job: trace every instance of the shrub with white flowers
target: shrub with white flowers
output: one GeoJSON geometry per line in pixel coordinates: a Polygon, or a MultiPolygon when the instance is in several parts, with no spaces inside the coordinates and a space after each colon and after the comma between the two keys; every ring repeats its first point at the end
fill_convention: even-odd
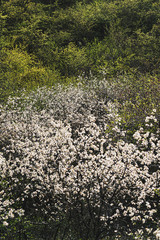
{"type": "MultiPolygon", "coordinates": [[[[146,118],[146,126],[136,131],[133,136],[133,142],[128,142],[126,137],[127,133],[121,127],[118,109],[114,103],[105,101],[93,91],[89,91],[80,86],[76,88],[72,86],[66,89],[59,87],[55,90],[42,88],[26,97],[9,99],[6,106],[1,107],[0,118],[0,220],[4,228],[8,228],[14,219],[26,219],[36,225],[36,221],[51,226],[50,233],[50,239],[81,239],[85,240],[92,239],[98,240],[107,237],[120,235],[127,239],[132,239],[132,234],[136,235],[145,234],[152,235],[156,228],[160,215],[158,190],[160,186],[160,174],[159,170],[160,158],[160,145],[159,132],[155,111],[146,118]],[[108,131],[109,125],[114,127],[108,131]]],[[[37,234],[37,239],[41,238],[37,234]]]]}

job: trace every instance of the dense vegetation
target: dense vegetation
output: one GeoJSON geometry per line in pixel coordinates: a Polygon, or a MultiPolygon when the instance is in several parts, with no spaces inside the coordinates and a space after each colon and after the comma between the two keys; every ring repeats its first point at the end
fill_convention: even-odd
{"type": "Polygon", "coordinates": [[[160,24],[160,4],[158,0],[10,0],[0,0],[0,138],[0,239],[8,240],[29,239],[80,240],[121,239],[154,239],[153,233],[159,226],[160,207],[159,202],[160,177],[159,173],[160,157],[160,24]]]}
{"type": "Polygon", "coordinates": [[[112,89],[104,80],[100,82],[95,79],[91,81],[88,89],[82,84],[65,88],[59,85],[55,89],[40,88],[27,96],[15,98],[9,98],[7,103],[1,111],[0,118],[0,195],[0,221],[1,239],[28,239],[85,240],[117,239],[135,239],[134,237],[153,239],[153,233],[158,227],[160,218],[159,191],[160,177],[159,173],[160,159],[160,130],[158,126],[157,112],[155,108],[141,123],[141,127],[127,128],[119,114],[119,103],[113,102],[114,94],[113,95],[114,85],[112,89]]]}
{"type": "Polygon", "coordinates": [[[36,86],[51,85],[58,81],[66,82],[75,80],[78,75],[85,74],[86,77],[90,72],[97,75],[104,71],[106,76],[110,77],[128,74],[135,76],[144,75],[159,76],[160,50],[160,11],[159,0],[122,0],[67,0],[63,1],[59,0],[54,1],[44,0],[15,0],[9,1],[1,0],[0,15],[0,23],[1,27],[0,44],[1,53],[0,57],[1,81],[0,93],[2,101],[8,95],[14,95],[17,90],[24,88],[28,90],[35,88],[36,86]]]}

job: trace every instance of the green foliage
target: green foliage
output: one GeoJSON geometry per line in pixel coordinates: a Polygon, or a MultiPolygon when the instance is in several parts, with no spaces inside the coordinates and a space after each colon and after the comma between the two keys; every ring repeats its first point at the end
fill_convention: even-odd
{"type": "Polygon", "coordinates": [[[0,65],[1,70],[2,70],[0,74],[0,83],[1,81],[0,90],[0,96],[1,96],[0,100],[2,101],[7,97],[11,95],[15,95],[17,92],[22,90],[29,91],[39,86],[47,85],[50,86],[52,85],[59,80],[59,78],[58,73],[52,71],[48,69],[43,67],[40,63],[36,62],[32,57],[26,53],[28,52],[23,52],[17,49],[12,49],[14,50],[8,50],[2,51],[0,65]]]}
{"type": "Polygon", "coordinates": [[[64,48],[57,57],[59,68],[62,74],[67,76],[70,75],[74,75],[79,74],[84,72],[82,71],[87,71],[88,65],[87,57],[86,56],[85,49],[83,48],[78,48],[74,43],[70,43],[67,48],[64,48]]]}
{"type": "MultiPolygon", "coordinates": [[[[26,71],[24,76],[17,76],[21,73],[15,70],[11,72],[10,78],[20,79],[11,82],[19,82],[19,87],[26,85],[35,88],[33,82],[40,82],[46,85],[46,80],[42,80],[47,73],[51,78],[55,79],[56,71],[62,79],[75,78],[80,74],[84,73],[86,76],[91,71],[95,74],[99,74],[104,68],[108,78],[126,74],[145,74],[147,73],[159,76],[160,72],[159,68],[160,40],[159,36],[160,32],[159,24],[160,14],[159,0],[132,0],[117,1],[107,0],[75,0],[69,1],[55,0],[50,0],[46,1],[42,0],[17,0],[9,1],[3,0],[0,9],[0,23],[1,27],[0,46],[3,50],[1,55],[7,54],[15,50],[26,54],[29,58],[33,59],[34,63],[28,66],[28,74],[26,71]],[[40,62],[39,66],[35,66],[35,62],[40,62]],[[22,83],[22,77],[26,83],[22,83]],[[32,83],[28,83],[32,79],[32,83]]],[[[4,66],[7,60],[3,62],[3,82],[7,83],[8,76],[4,66]]]]}
{"type": "Polygon", "coordinates": [[[116,101],[118,102],[119,106],[120,115],[122,119],[122,124],[125,130],[130,131],[130,134],[133,135],[133,132],[140,127],[144,127],[144,121],[146,116],[151,114],[153,109],[157,109],[156,114],[157,118],[158,117],[160,116],[160,104],[159,100],[160,88],[160,81],[158,77],[146,76],[138,76],[136,77],[132,75],[129,77],[130,76],[119,78],[121,79],[116,82],[115,80],[115,83],[116,101]]]}

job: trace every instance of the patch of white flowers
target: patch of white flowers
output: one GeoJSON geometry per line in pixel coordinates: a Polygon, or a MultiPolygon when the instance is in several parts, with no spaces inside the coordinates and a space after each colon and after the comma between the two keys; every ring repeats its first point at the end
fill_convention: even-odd
{"type": "MultiPolygon", "coordinates": [[[[67,219],[68,228],[73,227],[79,238],[86,239],[100,239],[106,236],[113,236],[116,232],[128,235],[133,232],[138,235],[140,231],[143,234],[147,232],[146,227],[151,234],[159,217],[159,198],[156,192],[160,184],[159,166],[160,162],[160,148],[159,129],[153,132],[142,129],[136,131],[133,136],[135,143],[126,142],[124,137],[125,133],[121,127],[116,105],[111,102],[105,102],[97,96],[95,92],[73,87],[64,90],[60,87],[55,90],[40,89],[23,100],[21,98],[9,99],[7,107],[1,108],[0,117],[0,220],[6,228],[11,219],[24,215],[33,216],[38,215],[47,216],[49,221],[57,222],[57,229],[67,219]],[[107,131],[107,123],[114,122],[113,135],[123,136],[115,143],[107,131]]],[[[157,123],[154,113],[146,118],[146,124],[153,120],[156,125],[157,123]]]]}

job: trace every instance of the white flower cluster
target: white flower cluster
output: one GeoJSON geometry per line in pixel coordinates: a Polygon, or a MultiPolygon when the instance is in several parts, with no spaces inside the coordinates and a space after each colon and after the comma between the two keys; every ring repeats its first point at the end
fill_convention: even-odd
{"type": "Polygon", "coordinates": [[[128,234],[141,230],[146,226],[154,224],[158,218],[158,209],[159,199],[154,191],[159,188],[160,182],[159,168],[160,160],[160,150],[159,129],[154,133],[145,133],[139,130],[133,136],[137,141],[136,145],[122,140],[112,143],[110,136],[106,131],[107,122],[115,120],[114,132],[123,131],[116,125],[117,113],[116,106],[110,102],[106,104],[97,98],[95,93],[79,88],[72,87],[65,89],[60,88],[55,90],[40,89],[24,100],[18,99],[10,99],[7,106],[2,108],[0,116],[0,217],[6,227],[11,219],[22,215],[34,216],[40,214],[48,217],[49,221],[60,223],[55,231],[60,231],[60,224],[67,220],[67,229],[74,228],[80,239],[92,239],[93,235],[99,239],[106,236],[113,235],[117,232],[128,234]],[[147,152],[141,145],[149,146],[151,145],[147,152]]]}

